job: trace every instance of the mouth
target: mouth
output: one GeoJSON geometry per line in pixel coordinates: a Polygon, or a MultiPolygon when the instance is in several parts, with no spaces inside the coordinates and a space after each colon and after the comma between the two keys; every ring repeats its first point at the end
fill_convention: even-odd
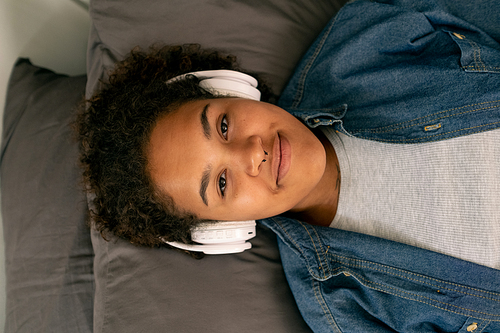
{"type": "Polygon", "coordinates": [[[273,171],[273,175],[276,180],[276,184],[279,185],[279,182],[285,177],[288,172],[290,168],[291,162],[291,147],[289,141],[283,136],[278,133],[274,143],[273,150],[273,161],[272,165],[273,171]]]}

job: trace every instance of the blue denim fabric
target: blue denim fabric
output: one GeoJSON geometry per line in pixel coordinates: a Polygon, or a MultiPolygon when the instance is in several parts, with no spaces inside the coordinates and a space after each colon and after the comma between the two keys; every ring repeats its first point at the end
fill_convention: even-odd
{"type": "MultiPolygon", "coordinates": [[[[332,125],[337,130],[357,137],[391,143],[417,143],[441,140],[497,128],[500,124],[500,44],[481,29],[445,11],[445,2],[430,0],[391,1],[382,3],[359,0],[348,4],[330,22],[306,54],[280,98],[279,105],[301,119],[309,126],[332,125]]],[[[500,36],[500,2],[495,0],[473,2],[474,6],[482,8],[490,12],[475,11],[477,22],[491,14],[497,21],[489,31],[492,35],[500,36]]],[[[452,4],[456,7],[463,3],[467,13],[471,17],[469,1],[453,0],[452,4]]]]}
{"type": "MultiPolygon", "coordinates": [[[[369,1],[359,0],[347,4],[327,26],[304,57],[283,93],[279,105],[301,119],[310,127],[333,126],[336,130],[356,137],[390,143],[418,143],[442,140],[498,128],[500,122],[500,0],[421,0],[369,1]]],[[[500,271],[414,247],[356,233],[312,226],[293,220],[277,217],[261,221],[278,234],[283,265],[290,285],[304,318],[315,332],[500,332],[500,271]]]]}
{"type": "Polygon", "coordinates": [[[464,332],[475,323],[477,327],[473,332],[500,332],[500,271],[430,251],[375,237],[331,228],[314,226],[291,219],[278,217],[261,221],[278,235],[280,252],[286,276],[302,315],[314,332],[464,332]]]}

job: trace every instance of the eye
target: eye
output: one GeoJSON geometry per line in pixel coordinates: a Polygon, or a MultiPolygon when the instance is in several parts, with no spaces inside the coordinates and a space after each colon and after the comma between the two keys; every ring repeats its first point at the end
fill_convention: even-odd
{"type": "Polygon", "coordinates": [[[218,182],[219,182],[219,186],[220,192],[223,198],[225,194],[226,184],[226,171],[224,171],[220,176],[218,182]]]}
{"type": "Polygon", "coordinates": [[[224,115],[221,121],[220,129],[221,133],[225,140],[226,139],[227,139],[228,124],[226,115],[224,115]]]}

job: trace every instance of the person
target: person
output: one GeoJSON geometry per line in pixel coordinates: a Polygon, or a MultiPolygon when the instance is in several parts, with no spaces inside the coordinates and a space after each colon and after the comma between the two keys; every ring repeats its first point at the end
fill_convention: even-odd
{"type": "MultiPolygon", "coordinates": [[[[183,73],[209,69],[238,69],[219,53],[187,52],[181,47],[168,47],[149,54],[134,52],[110,76],[109,84],[93,96],[79,120],[86,180],[96,197],[94,217],[100,232],[112,232],[137,244],[158,245],[160,237],[189,242],[189,230],[200,221],[259,219],[278,234],[284,270],[300,309],[308,324],[316,331],[446,331],[498,329],[499,308],[500,240],[498,200],[499,194],[500,52],[498,27],[486,24],[474,10],[459,9],[443,1],[357,1],[347,4],[327,26],[304,57],[276,105],[237,98],[216,96],[199,87],[197,77],[168,81],[183,73]],[[198,59],[216,60],[215,66],[198,59]]],[[[498,4],[490,2],[490,16],[498,12],[498,4]]]]}

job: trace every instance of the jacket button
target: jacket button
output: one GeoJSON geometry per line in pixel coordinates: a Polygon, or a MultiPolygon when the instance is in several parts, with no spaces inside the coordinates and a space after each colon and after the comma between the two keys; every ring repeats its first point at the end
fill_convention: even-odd
{"type": "Polygon", "coordinates": [[[313,120],[314,123],[319,123],[320,121],[320,120],[316,118],[314,119],[313,120]]]}
{"type": "Polygon", "coordinates": [[[467,331],[470,332],[471,332],[475,331],[478,327],[477,323],[473,323],[467,327],[467,331]]]}

